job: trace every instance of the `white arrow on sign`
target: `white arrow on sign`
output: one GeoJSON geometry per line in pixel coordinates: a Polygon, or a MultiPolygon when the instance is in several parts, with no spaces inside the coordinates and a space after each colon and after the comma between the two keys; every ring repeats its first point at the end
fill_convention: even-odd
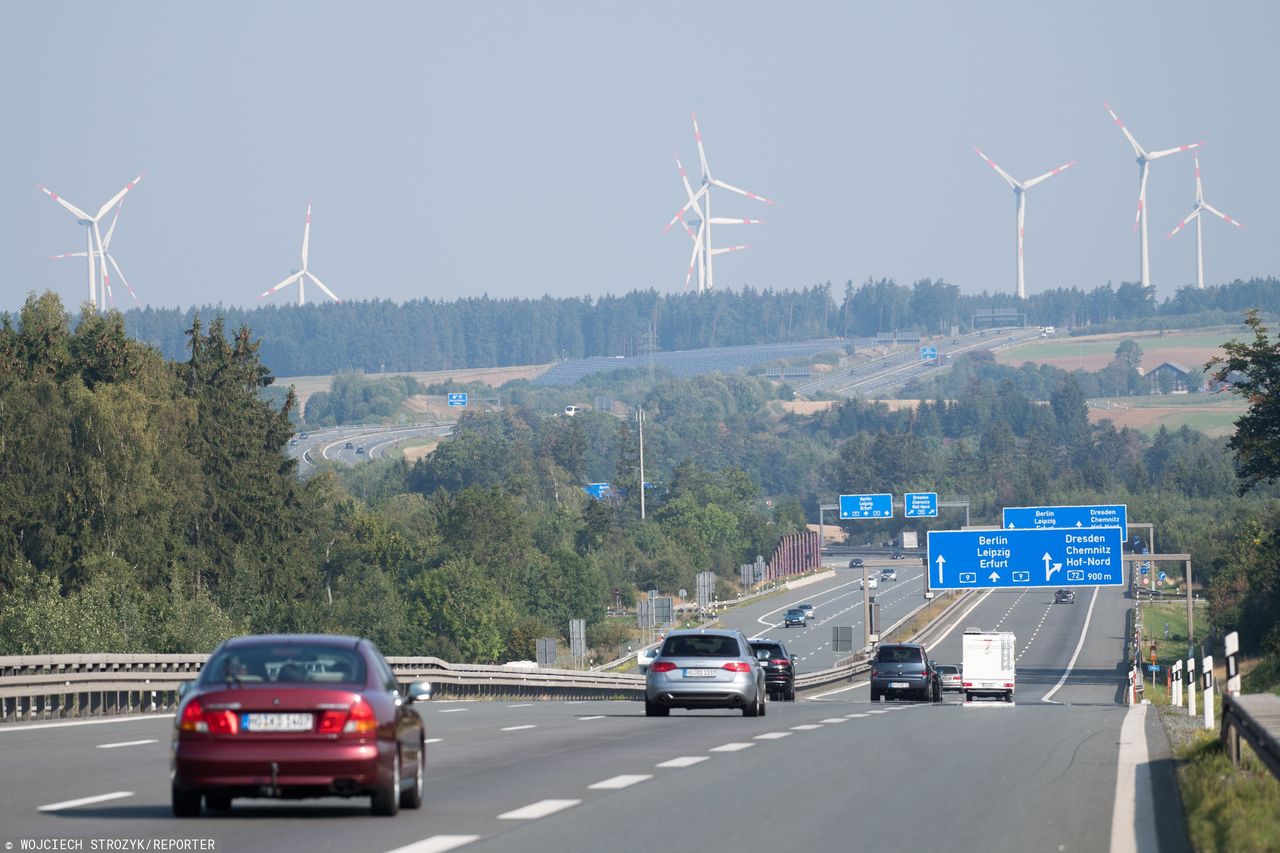
{"type": "Polygon", "coordinates": [[[1013,523],[1009,523],[1007,526],[1008,529],[1014,529],[1014,525],[1013,523]]]}
{"type": "Polygon", "coordinates": [[[944,583],[943,576],[943,568],[946,561],[942,555],[939,555],[936,560],[938,568],[938,582],[940,585],[944,583]]]}
{"type": "Polygon", "coordinates": [[[998,581],[999,577],[998,573],[993,571],[990,576],[990,580],[994,583],[998,581]]]}
{"type": "Polygon", "coordinates": [[[1046,578],[1046,583],[1050,580],[1055,572],[1060,572],[1063,566],[1059,563],[1051,563],[1051,556],[1046,552],[1042,558],[1045,564],[1046,578]]]}
{"type": "Polygon", "coordinates": [[[1083,527],[1083,525],[1081,521],[1077,521],[1077,523],[1076,527],[1078,528],[1083,527]]]}

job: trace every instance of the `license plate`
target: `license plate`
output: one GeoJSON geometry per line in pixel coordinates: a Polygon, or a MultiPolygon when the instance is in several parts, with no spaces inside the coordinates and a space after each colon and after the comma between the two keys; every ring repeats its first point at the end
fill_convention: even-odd
{"type": "Polygon", "coordinates": [[[905,689],[910,687],[909,683],[905,682],[891,682],[888,686],[892,689],[905,689]]]}
{"type": "Polygon", "coordinates": [[[313,715],[309,713],[243,713],[241,717],[241,728],[246,731],[263,732],[296,732],[311,731],[313,727],[313,715]]]}
{"type": "Polygon", "coordinates": [[[684,674],[685,678],[699,678],[714,677],[716,673],[715,669],[697,668],[692,668],[690,669],[685,669],[684,674]]]}

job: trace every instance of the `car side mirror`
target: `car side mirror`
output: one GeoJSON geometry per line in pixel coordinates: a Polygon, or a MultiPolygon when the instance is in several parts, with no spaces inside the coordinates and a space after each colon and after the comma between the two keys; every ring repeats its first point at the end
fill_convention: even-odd
{"type": "Polygon", "coordinates": [[[430,699],[433,693],[433,688],[431,682],[416,682],[410,684],[408,690],[408,699],[410,703],[417,701],[425,701],[430,699]]]}

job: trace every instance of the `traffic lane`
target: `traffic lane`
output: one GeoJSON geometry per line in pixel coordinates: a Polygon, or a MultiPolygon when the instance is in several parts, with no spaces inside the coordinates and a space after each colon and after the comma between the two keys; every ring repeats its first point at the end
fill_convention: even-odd
{"type": "MultiPolygon", "coordinates": [[[[680,849],[752,850],[773,849],[871,849],[1092,850],[1108,848],[1115,782],[1116,741],[1123,710],[1040,705],[1024,708],[974,709],[956,705],[894,705],[876,708],[860,701],[802,702],[824,709],[827,715],[803,730],[780,726],[762,734],[778,736],[737,752],[664,773],[627,789],[624,794],[596,797],[567,785],[548,786],[544,796],[583,800],[578,805],[496,836],[485,835],[469,849],[541,851],[584,850],[648,851],[677,833],[680,849]],[[643,820],[619,821],[619,815],[644,816],[643,820]]],[[[649,772],[619,762],[617,773],[649,772]]]]}
{"type": "MultiPolygon", "coordinates": [[[[1088,629],[1072,670],[1061,687],[1050,697],[1053,701],[1067,703],[1108,703],[1123,702],[1128,670],[1126,660],[1128,639],[1126,635],[1127,613],[1132,603],[1123,587],[1098,587],[1095,602],[1091,591],[1077,590],[1075,605],[1061,605],[1062,609],[1073,608],[1079,611],[1079,620],[1088,621],[1088,629]]],[[[1073,643],[1070,654],[1074,656],[1077,643],[1073,643]]]]}

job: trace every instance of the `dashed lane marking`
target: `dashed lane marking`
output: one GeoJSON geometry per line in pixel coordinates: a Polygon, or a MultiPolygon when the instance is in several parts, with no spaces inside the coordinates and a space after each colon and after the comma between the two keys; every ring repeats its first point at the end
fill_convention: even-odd
{"type": "Polygon", "coordinates": [[[428,738],[423,742],[427,744],[431,744],[443,742],[443,738],[428,738]]]}
{"type": "Polygon", "coordinates": [[[501,731],[517,731],[536,728],[537,726],[533,724],[527,724],[523,725],[511,726],[501,728],[501,731]]]}
{"type": "Polygon", "coordinates": [[[714,752],[734,752],[743,750],[754,746],[754,743],[744,742],[733,742],[711,748],[709,751],[714,752]]]}
{"type": "Polygon", "coordinates": [[[792,730],[797,731],[808,731],[818,729],[824,727],[820,724],[800,724],[802,725],[791,726],[792,730]]]}
{"type": "Polygon", "coordinates": [[[436,835],[395,849],[387,853],[444,853],[473,842],[479,839],[480,835],[436,835]]]}
{"type": "Polygon", "coordinates": [[[588,789],[605,790],[615,790],[622,789],[647,780],[654,777],[650,774],[623,774],[589,785],[588,789]]]}
{"type": "Polygon", "coordinates": [[[466,708],[448,708],[446,709],[438,709],[438,713],[446,713],[463,712],[471,709],[466,708]]]}
{"type": "Polygon", "coordinates": [[[581,799],[547,799],[498,815],[499,820],[526,820],[537,819],[572,807],[581,803],[581,799]]]}
{"type": "Polygon", "coordinates": [[[118,799],[132,797],[135,792],[125,791],[119,791],[106,794],[92,796],[50,804],[39,806],[37,810],[43,812],[59,811],[118,799]]]}
{"type": "Polygon", "coordinates": [[[821,723],[826,724],[836,724],[844,722],[846,720],[842,717],[834,717],[832,718],[827,718],[820,721],[821,723]]]}
{"type": "Polygon", "coordinates": [[[580,721],[589,721],[603,719],[605,718],[605,715],[589,715],[576,718],[580,721]]]}
{"type": "Polygon", "coordinates": [[[792,732],[783,732],[779,731],[777,732],[769,732],[754,736],[754,739],[759,740],[775,740],[791,736],[792,732]]]}
{"type": "Polygon", "coordinates": [[[655,766],[661,768],[685,768],[709,760],[709,756],[683,756],[659,763],[655,766]]]}
{"type": "Polygon", "coordinates": [[[138,740],[105,744],[98,745],[97,748],[102,749],[110,749],[149,744],[157,743],[158,739],[146,739],[142,740],[138,740]]]}

